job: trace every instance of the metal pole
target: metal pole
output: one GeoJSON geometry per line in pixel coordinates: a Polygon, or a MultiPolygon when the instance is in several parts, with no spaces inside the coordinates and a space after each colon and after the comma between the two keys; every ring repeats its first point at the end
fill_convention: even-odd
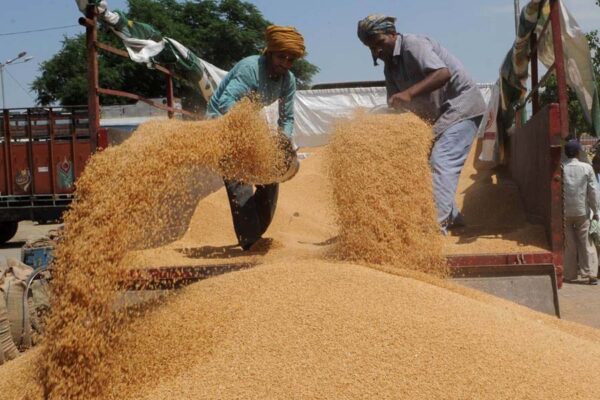
{"type": "MultiPolygon", "coordinates": [[[[173,108],[174,106],[174,93],[173,80],[172,75],[167,75],[167,106],[173,108]]],[[[168,117],[169,119],[173,118],[174,114],[171,110],[168,113],[168,117]]]]}
{"type": "MultiPolygon", "coordinates": [[[[515,31],[515,35],[518,39],[519,30],[520,14],[520,4],[519,0],[514,0],[514,19],[515,31]]],[[[523,114],[526,110],[523,108],[519,108],[515,114],[515,127],[519,128],[522,126],[523,114]]]]}
{"type": "Polygon", "coordinates": [[[530,64],[531,66],[531,80],[532,90],[536,90],[532,95],[532,114],[536,114],[539,110],[539,89],[537,88],[539,80],[538,77],[538,59],[537,42],[538,44],[536,33],[532,31],[530,38],[531,60],[530,64]]]}
{"type": "MultiPolygon", "coordinates": [[[[2,98],[2,109],[6,108],[5,103],[4,79],[3,76],[4,69],[7,65],[11,64],[27,55],[27,51],[21,51],[15,58],[8,60],[4,63],[0,63],[0,82],[2,98]]],[[[21,62],[19,63],[23,63],[31,60],[34,57],[27,57],[21,62]]]]}
{"type": "Polygon", "coordinates": [[[5,107],[5,98],[4,83],[3,74],[4,68],[4,64],[0,64],[0,82],[2,98],[2,109],[6,108],[5,107]]]}
{"type": "Polygon", "coordinates": [[[519,25],[520,13],[521,9],[520,8],[520,4],[519,0],[514,0],[514,4],[515,24],[515,32],[517,36],[518,34],[518,29],[519,25]]]}
{"type": "Polygon", "coordinates": [[[555,60],[555,71],[557,82],[559,108],[560,110],[560,122],[562,138],[566,138],[569,134],[569,125],[568,102],[566,76],[563,46],[561,31],[560,10],[559,0],[550,0],[551,10],[550,16],[551,20],[552,34],[555,60]]]}
{"type": "MultiPolygon", "coordinates": [[[[91,23],[86,28],[87,58],[88,74],[87,72],[88,82],[88,115],[90,138],[91,151],[95,153],[97,145],[97,137],[99,126],[100,115],[99,94],[98,90],[99,86],[99,78],[97,52],[96,48],[97,36],[96,24],[97,18],[97,7],[89,3],[86,12],[86,17],[91,23]]],[[[75,161],[73,158],[73,169],[75,172],[75,161]]],[[[73,140],[76,140],[74,134],[73,140]]]]}
{"type": "Polygon", "coordinates": [[[564,201],[563,197],[564,193],[561,163],[561,146],[555,143],[561,138],[566,138],[569,134],[568,100],[562,36],[562,31],[560,17],[560,8],[559,0],[550,0],[551,9],[550,13],[554,53],[555,77],[556,75],[558,93],[560,134],[551,136],[551,146],[550,150],[552,178],[551,187],[551,228],[552,236],[551,249],[552,249],[559,287],[562,285],[564,265],[565,222],[564,217],[564,201]]]}

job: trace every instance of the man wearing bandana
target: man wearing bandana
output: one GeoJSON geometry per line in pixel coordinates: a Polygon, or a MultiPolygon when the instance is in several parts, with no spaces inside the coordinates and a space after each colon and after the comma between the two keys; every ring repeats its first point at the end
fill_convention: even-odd
{"type": "Polygon", "coordinates": [[[358,36],[362,43],[369,47],[375,66],[378,59],[383,60],[389,107],[409,110],[433,124],[434,142],[430,158],[433,180],[433,189],[438,221],[443,234],[454,227],[462,225],[462,218],[454,199],[461,171],[467,157],[485,109],[484,100],[475,83],[468,75],[459,60],[452,55],[435,41],[425,36],[397,33],[395,26],[396,18],[382,15],[371,15],[358,22],[358,36]]]}
{"type": "MultiPolygon", "coordinates": [[[[304,55],[305,49],[303,37],[295,28],[271,25],[266,29],[265,36],[267,45],[262,55],[251,56],[239,61],[225,77],[209,101],[207,108],[207,117],[212,118],[218,117],[228,112],[235,103],[245,97],[251,97],[266,106],[275,101],[279,102],[279,112],[278,125],[281,132],[291,140],[294,122],[293,105],[296,88],[296,80],[290,69],[295,61],[304,55]]],[[[234,227],[240,246],[245,250],[261,250],[269,244],[262,240],[262,235],[271,223],[276,207],[279,187],[277,183],[256,186],[236,181],[225,181],[232,214],[234,227]]]]}

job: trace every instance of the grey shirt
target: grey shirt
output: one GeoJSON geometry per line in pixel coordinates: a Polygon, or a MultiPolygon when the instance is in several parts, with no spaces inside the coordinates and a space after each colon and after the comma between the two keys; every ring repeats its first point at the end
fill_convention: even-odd
{"type": "Polygon", "coordinates": [[[569,158],[563,165],[564,204],[564,213],[566,217],[570,217],[589,216],[590,209],[594,214],[598,214],[600,203],[598,189],[595,174],[591,165],[580,161],[575,158],[569,158]]]}
{"type": "Polygon", "coordinates": [[[388,98],[394,94],[405,90],[424,79],[434,71],[443,68],[448,68],[452,77],[443,87],[430,93],[415,97],[406,107],[407,109],[434,124],[435,135],[439,135],[451,126],[461,121],[483,115],[485,111],[485,103],[481,94],[474,81],[469,77],[460,61],[452,55],[435,41],[425,36],[406,34],[398,34],[392,62],[386,62],[384,70],[388,98]]]}

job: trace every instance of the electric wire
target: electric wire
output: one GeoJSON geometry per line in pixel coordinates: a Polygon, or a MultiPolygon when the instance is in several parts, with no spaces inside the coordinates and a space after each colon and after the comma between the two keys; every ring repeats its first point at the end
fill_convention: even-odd
{"type": "Polygon", "coordinates": [[[6,68],[5,71],[13,81],[15,81],[18,86],[29,96],[31,100],[35,101],[35,100],[31,95],[21,84],[6,68]]]}
{"type": "Polygon", "coordinates": [[[54,27],[45,28],[39,29],[22,31],[14,32],[0,33],[0,37],[5,36],[9,36],[25,34],[55,30],[71,28],[75,27],[79,27],[81,25],[74,24],[76,25],[70,25],[54,27]]]}

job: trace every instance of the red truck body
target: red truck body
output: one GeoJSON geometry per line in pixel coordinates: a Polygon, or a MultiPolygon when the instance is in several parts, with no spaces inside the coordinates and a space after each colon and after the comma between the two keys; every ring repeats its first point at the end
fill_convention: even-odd
{"type": "MultiPolygon", "coordinates": [[[[63,107],[53,108],[6,109],[1,112],[0,137],[0,222],[17,222],[23,220],[45,221],[59,219],[73,197],[74,183],[81,174],[89,157],[95,150],[90,135],[87,107],[63,107]]],[[[100,128],[98,132],[98,148],[107,146],[106,132],[100,128]]]]}

